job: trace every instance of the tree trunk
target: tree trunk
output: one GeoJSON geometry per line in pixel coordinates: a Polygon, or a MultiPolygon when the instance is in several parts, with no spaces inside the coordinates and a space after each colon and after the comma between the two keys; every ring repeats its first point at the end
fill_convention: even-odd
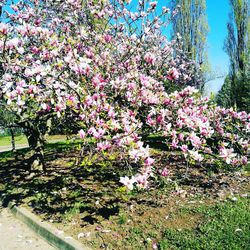
{"type": "Polygon", "coordinates": [[[25,134],[26,134],[28,140],[29,146],[32,151],[32,155],[29,160],[30,166],[30,170],[31,172],[44,171],[45,169],[44,152],[45,140],[41,132],[33,127],[31,130],[31,128],[27,130],[25,134]]]}
{"type": "Polygon", "coordinates": [[[11,127],[9,130],[11,135],[11,139],[12,149],[13,152],[16,152],[15,142],[15,138],[13,129],[11,127]]]}

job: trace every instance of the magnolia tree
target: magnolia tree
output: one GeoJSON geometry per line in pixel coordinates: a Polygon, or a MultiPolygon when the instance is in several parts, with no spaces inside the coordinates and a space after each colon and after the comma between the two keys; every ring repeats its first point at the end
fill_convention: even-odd
{"type": "MultiPolygon", "coordinates": [[[[2,76],[0,81],[1,97],[1,108],[10,110],[15,115],[17,124],[24,129],[31,147],[35,153],[31,162],[33,166],[39,169],[44,166],[43,157],[44,136],[51,128],[51,119],[56,116],[60,118],[67,111],[80,118],[85,129],[91,128],[100,132],[99,140],[104,134],[104,127],[112,134],[111,129],[121,126],[119,133],[124,133],[121,123],[122,116],[130,116],[130,112],[138,112],[143,113],[141,102],[149,104],[157,101],[157,93],[165,91],[163,85],[158,83],[157,80],[175,80],[180,83],[191,81],[193,63],[186,61],[180,52],[173,56],[173,45],[166,40],[160,33],[161,23],[165,23],[164,16],[168,16],[168,9],[163,9],[159,16],[152,19],[156,12],[156,5],[151,3],[146,12],[141,11],[145,6],[139,6],[139,12],[129,12],[125,7],[122,1],[115,1],[111,3],[103,1],[99,5],[90,1],[64,1],[60,3],[52,1],[21,1],[17,4],[9,7],[13,10],[5,14],[5,20],[9,21],[0,25],[1,72],[2,76]],[[137,22],[141,22],[141,29],[137,30],[137,22]],[[146,86],[141,86],[144,80],[146,86]],[[106,123],[110,123],[108,128],[106,123]]],[[[134,122],[131,126],[136,130],[138,125],[134,122]]]]}
{"type": "MultiPolygon", "coordinates": [[[[136,186],[140,188],[147,188],[151,177],[156,174],[155,161],[150,154],[150,149],[141,138],[154,133],[162,135],[166,144],[171,148],[182,151],[188,161],[207,161],[222,160],[229,164],[241,165],[247,163],[246,157],[249,147],[247,136],[249,129],[249,115],[244,112],[236,113],[232,110],[224,110],[217,107],[207,99],[202,99],[196,89],[190,86],[179,92],[169,93],[165,82],[184,87],[192,83],[194,64],[187,60],[174,41],[169,42],[162,34],[164,27],[175,13],[166,8],[159,9],[156,2],[139,1],[138,6],[131,6],[130,1],[69,1],[31,1],[27,4],[19,3],[11,7],[15,13],[8,15],[9,24],[2,23],[0,27],[1,43],[0,41],[2,74],[0,82],[0,96],[3,107],[15,113],[17,123],[26,129],[30,145],[36,152],[34,159],[42,167],[44,136],[50,128],[49,123],[51,117],[63,117],[65,113],[69,114],[82,126],[79,134],[86,144],[93,143],[95,152],[104,153],[119,149],[121,161],[126,161],[129,166],[136,166],[137,175],[129,177],[121,177],[121,182],[131,189],[136,186]]],[[[166,168],[159,172],[166,176],[166,168]]]]}

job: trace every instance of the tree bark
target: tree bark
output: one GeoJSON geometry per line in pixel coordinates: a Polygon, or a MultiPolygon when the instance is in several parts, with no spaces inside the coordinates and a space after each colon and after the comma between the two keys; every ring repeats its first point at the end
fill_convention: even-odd
{"type": "Polygon", "coordinates": [[[31,172],[44,171],[45,169],[44,151],[45,141],[43,134],[36,128],[31,124],[30,123],[28,127],[26,130],[25,134],[28,140],[28,142],[29,146],[32,151],[32,154],[29,160],[30,170],[31,172]]]}
{"type": "Polygon", "coordinates": [[[12,151],[15,152],[16,152],[15,141],[15,137],[14,132],[12,128],[9,129],[11,135],[11,139],[12,151]]]}

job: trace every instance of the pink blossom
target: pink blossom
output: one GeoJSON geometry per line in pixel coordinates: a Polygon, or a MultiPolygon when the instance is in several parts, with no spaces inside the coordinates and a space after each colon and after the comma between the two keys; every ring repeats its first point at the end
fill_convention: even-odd
{"type": "Polygon", "coordinates": [[[192,144],[195,148],[199,148],[201,146],[201,142],[202,143],[200,138],[193,132],[189,135],[189,138],[192,144]]]}
{"type": "Polygon", "coordinates": [[[165,177],[169,175],[169,171],[165,166],[161,172],[161,176],[165,177]]]}
{"type": "Polygon", "coordinates": [[[140,175],[135,176],[135,178],[134,178],[136,182],[136,186],[139,188],[143,188],[143,189],[147,188],[149,184],[148,181],[147,175],[143,175],[139,174],[140,175]]]}
{"type": "Polygon", "coordinates": [[[46,103],[42,103],[41,106],[43,110],[47,110],[47,104],[46,103]]]}
{"type": "Polygon", "coordinates": [[[137,87],[136,86],[135,82],[129,82],[128,84],[128,88],[129,90],[133,90],[137,87]]]}
{"type": "Polygon", "coordinates": [[[120,182],[128,188],[128,190],[132,190],[134,188],[133,184],[135,183],[135,179],[133,178],[130,179],[130,178],[126,176],[124,177],[120,177],[120,182]]]}
{"type": "Polygon", "coordinates": [[[158,248],[158,246],[156,242],[153,242],[152,247],[153,250],[157,250],[158,248]]]}
{"type": "Polygon", "coordinates": [[[92,59],[94,57],[94,53],[90,50],[85,50],[85,53],[88,58],[92,59]]]}
{"type": "Polygon", "coordinates": [[[93,127],[92,127],[88,130],[88,134],[93,135],[93,133],[97,130],[93,127]]]}
{"type": "Polygon", "coordinates": [[[79,135],[81,139],[84,139],[86,135],[86,132],[85,134],[84,130],[81,129],[79,132],[79,135]]]}
{"type": "Polygon", "coordinates": [[[149,3],[152,8],[155,8],[157,4],[157,1],[154,1],[149,3]]]}
{"type": "Polygon", "coordinates": [[[102,89],[103,89],[103,88],[106,84],[105,80],[99,75],[98,75],[94,77],[92,81],[93,84],[95,88],[102,89]]]}
{"type": "Polygon", "coordinates": [[[73,103],[75,101],[76,97],[72,95],[70,95],[69,97],[68,95],[68,100],[72,101],[73,103]]]}
{"type": "Polygon", "coordinates": [[[144,56],[144,60],[149,64],[150,64],[154,65],[156,60],[155,54],[154,56],[152,53],[148,53],[144,56]]]}
{"type": "Polygon", "coordinates": [[[84,115],[86,114],[80,114],[79,116],[80,120],[84,120],[86,116],[84,115]]]}
{"type": "Polygon", "coordinates": [[[18,86],[16,87],[16,91],[18,95],[22,95],[24,91],[24,89],[22,87],[18,86]]]}
{"type": "Polygon", "coordinates": [[[148,157],[145,161],[146,166],[151,166],[154,162],[155,160],[154,159],[149,157],[149,159],[148,157]]]}
{"type": "Polygon", "coordinates": [[[170,81],[175,80],[177,80],[178,79],[180,74],[179,73],[177,69],[175,68],[171,68],[168,72],[167,79],[172,80],[170,81]]]}
{"type": "Polygon", "coordinates": [[[192,158],[197,161],[199,162],[203,161],[204,157],[200,154],[199,155],[198,151],[196,151],[190,150],[189,152],[192,158]]]}
{"type": "Polygon", "coordinates": [[[96,130],[94,128],[93,133],[94,138],[99,139],[101,139],[104,135],[106,131],[105,129],[99,128],[100,129],[96,130]]]}
{"type": "Polygon", "coordinates": [[[171,145],[174,149],[178,148],[178,145],[179,141],[175,138],[174,140],[173,138],[171,145]]]}
{"type": "Polygon", "coordinates": [[[7,47],[8,49],[12,49],[16,48],[21,44],[21,40],[18,38],[14,38],[10,40],[7,42],[7,47]]]}
{"type": "Polygon", "coordinates": [[[109,117],[114,119],[116,115],[116,112],[115,114],[114,109],[110,109],[108,112],[108,115],[109,117]]]}
{"type": "Polygon", "coordinates": [[[160,115],[158,115],[156,119],[157,124],[158,123],[161,123],[163,121],[163,117],[160,115]]]}
{"type": "Polygon", "coordinates": [[[7,35],[9,26],[8,25],[4,23],[0,23],[0,33],[4,35],[7,35]]]}
{"type": "Polygon", "coordinates": [[[85,100],[85,104],[88,106],[92,105],[93,101],[91,96],[87,96],[85,100]]]}
{"type": "Polygon", "coordinates": [[[228,149],[224,147],[221,147],[220,150],[220,157],[224,159],[228,165],[229,164],[230,164],[232,160],[236,155],[236,154],[232,152],[234,152],[233,148],[228,149]]]}
{"type": "Polygon", "coordinates": [[[147,124],[152,125],[150,126],[155,125],[156,121],[152,119],[150,115],[148,115],[147,118],[146,122],[147,120],[147,124]]]}
{"type": "Polygon", "coordinates": [[[188,146],[187,145],[183,145],[182,144],[181,149],[184,153],[187,153],[188,149],[188,146]]]}
{"type": "Polygon", "coordinates": [[[246,156],[243,156],[241,160],[242,164],[243,165],[247,165],[248,164],[248,160],[246,156]]]}
{"type": "Polygon", "coordinates": [[[110,43],[112,40],[112,36],[107,34],[105,36],[104,34],[104,39],[106,43],[110,43]]]}
{"type": "Polygon", "coordinates": [[[111,148],[111,144],[107,141],[103,142],[97,143],[97,149],[103,151],[101,150],[106,150],[111,148]]]}
{"type": "Polygon", "coordinates": [[[184,141],[184,134],[182,133],[181,132],[178,136],[178,138],[180,141],[184,141]]]}

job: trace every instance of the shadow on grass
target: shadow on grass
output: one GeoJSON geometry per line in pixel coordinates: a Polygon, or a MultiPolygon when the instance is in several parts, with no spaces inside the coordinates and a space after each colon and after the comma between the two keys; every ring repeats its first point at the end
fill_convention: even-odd
{"type": "MultiPolygon", "coordinates": [[[[101,220],[109,219],[111,216],[119,214],[120,208],[124,206],[128,206],[133,203],[144,206],[155,207],[159,206],[159,199],[161,203],[163,198],[158,198],[158,193],[165,192],[153,187],[149,192],[140,193],[133,196],[122,190],[119,181],[119,177],[127,174],[127,169],[121,162],[104,160],[100,163],[94,163],[90,166],[76,166],[75,161],[79,156],[79,142],[72,143],[62,142],[47,144],[45,151],[45,159],[47,164],[45,173],[29,178],[29,172],[23,160],[23,155],[28,153],[29,149],[24,149],[18,150],[18,160],[13,160],[13,152],[0,153],[0,194],[5,206],[14,199],[17,204],[28,204],[36,213],[40,214],[46,219],[52,219],[59,222],[75,214],[81,214],[82,225],[98,223],[101,220]]],[[[184,161],[178,154],[168,154],[167,158],[162,157],[158,164],[160,169],[166,166],[170,169],[171,179],[184,186],[201,188],[206,191],[210,191],[214,188],[221,187],[218,178],[211,178],[208,182],[208,171],[214,171],[208,167],[195,166],[190,168],[187,177],[183,178],[185,174],[186,168],[184,161]]],[[[151,142],[150,146],[161,150],[161,154],[166,154],[165,149],[162,145],[158,145],[158,141],[162,138],[154,138],[151,142]]],[[[223,185],[228,185],[225,181],[223,185]]]]}
{"type": "Polygon", "coordinates": [[[97,220],[97,216],[106,219],[119,212],[119,203],[123,201],[114,198],[113,193],[119,186],[119,177],[113,173],[114,169],[118,167],[114,163],[113,168],[108,169],[97,165],[91,166],[91,170],[87,168],[76,166],[74,159],[78,158],[79,152],[75,149],[79,147],[79,143],[60,143],[47,144],[45,151],[46,172],[42,174],[36,174],[33,178],[29,178],[30,174],[27,170],[27,166],[22,156],[30,151],[27,149],[18,150],[18,160],[13,160],[14,154],[11,152],[0,153],[1,160],[2,164],[0,168],[0,193],[4,207],[11,201],[15,201],[18,205],[27,204],[38,214],[42,214],[46,217],[51,217],[60,222],[66,213],[74,213],[74,211],[85,212],[89,214],[82,218],[83,223],[93,223],[97,220]],[[95,205],[97,200],[101,200],[102,206],[95,205]],[[5,162],[3,159],[7,159],[5,162]]]}

